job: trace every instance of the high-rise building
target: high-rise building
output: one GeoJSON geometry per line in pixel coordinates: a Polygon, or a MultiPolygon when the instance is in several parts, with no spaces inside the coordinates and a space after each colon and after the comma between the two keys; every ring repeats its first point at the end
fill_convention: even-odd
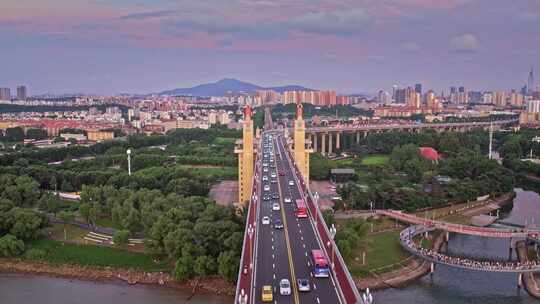
{"type": "Polygon", "coordinates": [[[482,92],[476,91],[469,91],[468,94],[469,102],[472,103],[481,103],[482,101],[482,92]]]}
{"type": "Polygon", "coordinates": [[[395,94],[394,99],[396,103],[406,103],[408,98],[410,88],[399,88],[395,90],[395,94]]]}
{"type": "Polygon", "coordinates": [[[531,95],[532,91],[534,91],[534,72],[532,67],[529,73],[527,84],[527,91],[528,95],[531,95]]]}
{"type": "Polygon", "coordinates": [[[539,113],[540,111],[540,100],[529,100],[527,104],[527,112],[532,113],[539,113]]]}
{"type": "Polygon", "coordinates": [[[421,96],[418,92],[411,90],[409,90],[408,99],[407,98],[407,103],[410,107],[417,108],[417,109],[421,107],[421,96]]]}
{"type": "Polygon", "coordinates": [[[26,100],[27,98],[27,87],[22,85],[17,87],[17,100],[26,100]]]}
{"type": "Polygon", "coordinates": [[[11,100],[11,93],[10,88],[0,88],[0,100],[5,100],[3,101],[11,100]]]}
{"type": "Polygon", "coordinates": [[[430,90],[425,94],[425,96],[426,104],[428,108],[433,108],[435,104],[435,95],[434,91],[430,90]]]}
{"type": "Polygon", "coordinates": [[[506,105],[506,93],[504,92],[498,91],[493,93],[493,99],[495,106],[500,107],[505,107],[506,105]]]}
{"type": "Polygon", "coordinates": [[[418,94],[422,95],[422,84],[418,83],[416,84],[415,85],[415,92],[420,93],[418,94]]]}
{"type": "Polygon", "coordinates": [[[387,91],[380,90],[378,93],[378,102],[383,104],[387,104],[391,103],[391,98],[390,93],[386,92],[387,91]]]}
{"type": "Polygon", "coordinates": [[[523,104],[523,95],[522,95],[515,90],[512,90],[510,94],[510,105],[517,107],[521,107],[523,104]]]}

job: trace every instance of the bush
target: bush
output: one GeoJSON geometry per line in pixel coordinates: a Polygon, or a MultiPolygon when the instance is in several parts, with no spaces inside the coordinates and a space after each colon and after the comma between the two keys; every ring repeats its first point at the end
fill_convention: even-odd
{"type": "Polygon", "coordinates": [[[32,260],[40,260],[45,258],[47,254],[45,250],[34,248],[30,248],[23,254],[24,258],[32,260]]]}
{"type": "Polygon", "coordinates": [[[23,241],[18,239],[15,236],[8,234],[0,238],[0,256],[5,257],[11,257],[18,256],[23,253],[25,249],[25,245],[23,241]]]}
{"type": "Polygon", "coordinates": [[[117,231],[113,238],[113,241],[116,246],[119,246],[124,245],[128,243],[130,233],[129,230],[121,230],[117,231]]]}

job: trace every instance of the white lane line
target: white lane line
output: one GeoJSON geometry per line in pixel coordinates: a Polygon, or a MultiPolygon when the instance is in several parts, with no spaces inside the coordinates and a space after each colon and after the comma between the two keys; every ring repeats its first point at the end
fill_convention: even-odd
{"type": "Polygon", "coordinates": [[[272,249],[274,252],[275,249],[273,245],[272,244],[272,249]]]}
{"type": "Polygon", "coordinates": [[[301,238],[302,242],[304,240],[302,235],[301,238]]]}
{"type": "Polygon", "coordinates": [[[276,277],[275,272],[273,275],[273,278],[275,281],[276,277]]]}
{"type": "Polygon", "coordinates": [[[308,256],[306,251],[305,254],[306,258],[308,256]]]}
{"type": "Polygon", "coordinates": [[[300,228],[299,233],[302,234],[302,230],[300,228]]]}
{"type": "Polygon", "coordinates": [[[310,262],[308,260],[307,264],[308,262],[308,268],[310,266],[310,262]]]}
{"type": "Polygon", "coordinates": [[[305,244],[303,244],[303,248],[306,248],[305,244]]]}
{"type": "Polygon", "coordinates": [[[313,277],[313,273],[311,272],[310,271],[310,276],[313,277]]]}
{"type": "Polygon", "coordinates": [[[274,242],[274,238],[272,236],[272,242],[274,242]]]}
{"type": "Polygon", "coordinates": [[[297,226],[300,227],[300,224],[298,222],[297,226]]]}
{"type": "MultiPolygon", "coordinates": [[[[315,283],[313,284],[313,289],[316,290],[317,288],[315,283]]],[[[274,275],[275,276],[275,275],[274,275]]],[[[275,277],[274,278],[275,278],[275,277]]]]}
{"type": "Polygon", "coordinates": [[[275,269],[275,263],[272,264],[273,269],[275,269]]]}
{"type": "Polygon", "coordinates": [[[272,254],[272,258],[275,259],[275,254],[272,254]]]}
{"type": "Polygon", "coordinates": [[[320,300],[318,296],[316,299],[318,304],[320,304],[320,300]]]}

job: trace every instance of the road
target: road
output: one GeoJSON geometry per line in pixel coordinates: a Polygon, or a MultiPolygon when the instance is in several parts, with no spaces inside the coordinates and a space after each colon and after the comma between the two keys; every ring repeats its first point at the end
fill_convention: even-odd
{"type": "Polygon", "coordinates": [[[313,226],[310,218],[298,219],[295,214],[295,200],[301,198],[298,182],[294,177],[290,163],[289,154],[285,153],[284,140],[280,132],[275,131],[263,133],[263,140],[269,134],[273,134],[272,144],[275,156],[273,162],[278,172],[284,172],[283,176],[277,174],[277,183],[271,183],[271,172],[275,171],[269,158],[263,158],[263,162],[268,162],[268,172],[258,172],[261,184],[260,205],[258,203],[256,237],[257,243],[255,248],[254,293],[253,303],[262,303],[261,293],[263,285],[272,285],[274,290],[274,303],[340,303],[339,297],[332,278],[313,278],[310,257],[311,250],[321,248],[317,240],[313,226]],[[279,294],[279,281],[284,278],[288,279],[291,283],[293,288],[291,295],[284,296],[279,294]],[[295,282],[300,278],[307,278],[310,282],[311,292],[299,292],[295,282]],[[279,194],[279,200],[263,200],[264,195],[279,194]],[[284,229],[275,229],[272,224],[279,219],[284,225],[284,229]],[[280,211],[272,211],[272,201],[279,201],[280,211]],[[271,221],[270,225],[262,225],[262,220],[267,215],[271,221]],[[291,198],[292,203],[283,203],[286,197],[291,198]],[[264,191],[264,185],[270,185],[270,191],[264,191]],[[290,180],[294,180],[294,186],[289,186],[290,180]],[[263,180],[263,176],[268,176],[268,181],[263,180]]]}

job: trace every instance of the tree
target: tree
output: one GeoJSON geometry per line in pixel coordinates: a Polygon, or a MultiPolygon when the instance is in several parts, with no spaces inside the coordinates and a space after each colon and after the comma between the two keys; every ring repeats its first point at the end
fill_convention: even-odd
{"type": "Polygon", "coordinates": [[[183,281],[190,278],[193,274],[193,257],[190,255],[184,255],[177,260],[174,272],[174,278],[178,281],[183,281]]]}
{"type": "Polygon", "coordinates": [[[15,127],[13,128],[7,128],[6,131],[5,136],[7,140],[7,141],[18,142],[22,142],[24,139],[24,130],[20,127],[15,127]]]}
{"type": "Polygon", "coordinates": [[[130,231],[128,230],[120,230],[116,232],[113,238],[113,241],[116,246],[121,246],[127,244],[129,240],[130,231]]]}
{"type": "Polygon", "coordinates": [[[67,240],[67,224],[72,221],[75,217],[75,214],[72,212],[66,211],[62,211],[58,213],[58,217],[63,221],[64,239],[67,240]]]}
{"type": "Polygon", "coordinates": [[[194,269],[194,273],[199,276],[205,276],[210,274],[214,274],[216,272],[216,268],[215,259],[209,256],[205,255],[196,258],[195,261],[193,269],[194,269]]]}
{"type": "Polygon", "coordinates": [[[310,155],[310,177],[316,180],[321,180],[328,179],[331,169],[334,168],[334,164],[327,159],[319,153],[315,153],[310,155]]]}
{"type": "Polygon", "coordinates": [[[231,251],[225,251],[220,254],[217,260],[218,262],[218,273],[229,280],[229,281],[234,282],[236,279],[239,266],[239,257],[235,255],[235,253],[231,251]]]}
{"type": "Polygon", "coordinates": [[[45,216],[33,210],[27,209],[18,208],[14,208],[9,211],[8,218],[8,223],[10,224],[9,233],[20,239],[26,240],[29,239],[36,239],[39,235],[39,230],[46,225],[47,221],[45,216]]]}
{"type": "Polygon", "coordinates": [[[23,253],[25,249],[24,241],[17,239],[15,236],[8,234],[0,238],[0,256],[5,257],[12,257],[17,256],[23,253]]]}
{"type": "Polygon", "coordinates": [[[48,135],[45,129],[30,128],[32,129],[28,129],[26,133],[26,138],[30,139],[34,139],[39,140],[45,139],[49,136],[48,135]]]}
{"type": "Polygon", "coordinates": [[[81,203],[79,207],[79,212],[81,216],[85,219],[87,223],[90,223],[90,209],[93,207],[88,203],[81,203]]]}

